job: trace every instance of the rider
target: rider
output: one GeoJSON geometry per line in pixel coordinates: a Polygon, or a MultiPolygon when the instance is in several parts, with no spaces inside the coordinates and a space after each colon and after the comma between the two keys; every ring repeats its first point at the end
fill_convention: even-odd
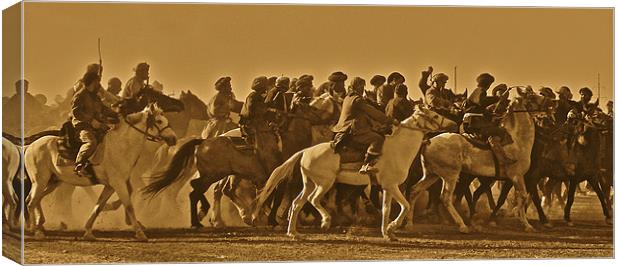
{"type": "Polygon", "coordinates": [[[231,112],[238,101],[236,101],[234,93],[232,92],[231,79],[230,77],[220,77],[215,83],[215,89],[218,93],[212,97],[207,106],[207,112],[211,118],[205,129],[206,135],[204,138],[210,138],[233,129],[237,127],[235,123],[233,123],[230,117],[231,112]]]}
{"type": "Polygon", "coordinates": [[[386,77],[385,77],[381,75],[375,75],[370,79],[370,84],[373,86],[371,90],[365,90],[365,99],[370,103],[378,107],[379,106],[377,102],[377,93],[379,89],[386,81],[386,77]]]}
{"type": "Polygon", "coordinates": [[[118,123],[118,115],[106,106],[105,106],[98,94],[99,90],[102,89],[100,82],[100,78],[97,73],[87,72],[82,79],[85,87],[75,94],[72,101],[72,124],[79,133],[79,137],[82,143],[76,158],[76,163],[75,172],[82,176],[89,175],[87,170],[89,165],[88,159],[95,151],[97,144],[97,136],[101,136],[107,129],[105,123],[118,123]]]}
{"type": "Polygon", "coordinates": [[[342,111],[338,123],[331,129],[336,134],[334,140],[341,140],[347,137],[354,143],[368,146],[364,163],[359,172],[366,175],[377,170],[373,167],[381,153],[384,140],[384,136],[376,132],[372,131],[370,121],[375,120],[381,123],[386,124],[391,123],[398,124],[398,121],[390,119],[380,111],[370,105],[363,99],[363,95],[365,84],[365,80],[359,77],[355,77],[351,82],[349,87],[349,91],[343,102],[342,111]]]}
{"type": "Polygon", "coordinates": [[[587,112],[590,108],[590,102],[593,95],[592,91],[587,87],[584,87],[579,90],[579,93],[581,97],[579,102],[578,103],[576,108],[581,112],[587,112]]]}
{"type": "Polygon", "coordinates": [[[342,72],[338,71],[334,72],[328,76],[328,81],[324,83],[320,86],[313,93],[315,97],[318,97],[331,90],[338,92],[342,92],[344,95],[345,89],[345,81],[347,80],[348,76],[342,72]]]}
{"type": "Polygon", "coordinates": [[[449,78],[446,74],[442,73],[435,74],[431,78],[431,84],[430,86],[426,84],[427,77],[432,74],[433,68],[429,67],[427,71],[423,72],[422,78],[419,83],[420,87],[425,93],[425,103],[432,109],[445,116],[448,117],[456,116],[457,112],[454,107],[454,103],[456,97],[452,90],[445,88],[445,86],[449,78]]]}
{"type": "Polygon", "coordinates": [[[267,89],[269,80],[264,76],[260,76],[254,79],[251,87],[252,91],[247,97],[240,114],[241,118],[239,122],[243,135],[247,142],[254,145],[256,144],[255,138],[257,132],[265,132],[270,130],[269,126],[269,122],[265,117],[268,111],[263,95],[267,89]]]}
{"type": "Polygon", "coordinates": [[[387,79],[387,83],[378,88],[377,93],[377,102],[381,109],[381,110],[385,110],[387,104],[390,100],[394,98],[394,90],[396,85],[405,83],[405,79],[403,75],[397,72],[394,72],[389,75],[387,79]]]}
{"type": "Polygon", "coordinates": [[[557,123],[560,125],[564,124],[566,122],[568,113],[573,109],[577,108],[578,102],[572,101],[572,94],[569,88],[565,86],[561,86],[558,92],[558,104],[556,108],[554,116],[557,123]]]}
{"type": "Polygon", "coordinates": [[[268,114],[269,118],[267,120],[272,121],[276,124],[279,129],[281,129],[285,126],[286,122],[286,116],[289,111],[289,108],[286,96],[285,96],[289,87],[290,83],[290,79],[287,77],[279,77],[276,81],[275,86],[267,91],[265,99],[265,103],[270,111],[268,114]]]}
{"type": "Polygon", "coordinates": [[[146,62],[142,62],[137,65],[134,69],[135,75],[127,81],[124,89],[121,94],[121,97],[125,99],[135,98],[140,91],[147,85],[149,77],[149,72],[150,66],[146,62]]]}
{"type": "Polygon", "coordinates": [[[482,135],[488,142],[492,150],[498,159],[501,169],[517,161],[508,157],[501,144],[503,138],[510,138],[508,132],[500,125],[495,113],[489,107],[495,103],[493,97],[487,96],[487,91],[495,80],[493,76],[487,73],[483,73],[477,77],[477,87],[464,104],[465,115],[463,124],[466,132],[474,132],[482,135]]]}
{"type": "Polygon", "coordinates": [[[407,98],[408,92],[408,87],[404,84],[398,84],[395,89],[395,98],[389,101],[386,108],[386,115],[391,118],[393,118],[401,122],[412,115],[414,110],[413,103],[407,98]]]}

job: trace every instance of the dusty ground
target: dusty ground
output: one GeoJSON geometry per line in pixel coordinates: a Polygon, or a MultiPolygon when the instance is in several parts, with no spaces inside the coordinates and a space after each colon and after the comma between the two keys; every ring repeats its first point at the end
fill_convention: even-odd
{"type": "MultiPolygon", "coordinates": [[[[94,232],[100,239],[96,243],[79,240],[80,232],[48,232],[49,238],[43,242],[26,238],[26,263],[103,263],[134,262],[189,262],[234,261],[348,260],[454,259],[495,258],[552,258],[613,257],[613,227],[604,223],[598,202],[593,195],[577,197],[573,212],[574,227],[568,227],[560,220],[561,216],[559,210],[551,213],[555,227],[551,229],[540,228],[536,220],[530,220],[539,230],[534,233],[525,233],[514,217],[501,219],[497,228],[486,228],[481,232],[465,235],[458,233],[455,225],[417,224],[414,232],[397,232],[400,242],[386,242],[381,237],[378,229],[359,228],[354,232],[345,233],[343,229],[333,229],[326,233],[313,229],[301,228],[301,232],[306,234],[306,241],[293,241],[286,237],[283,230],[248,228],[196,231],[178,229],[172,230],[148,230],[147,235],[151,238],[148,243],[135,242],[131,237],[132,233],[128,231],[116,232],[94,232]]],[[[19,245],[19,239],[4,233],[3,244],[4,252],[16,254],[20,250],[9,247],[19,245]]]]}

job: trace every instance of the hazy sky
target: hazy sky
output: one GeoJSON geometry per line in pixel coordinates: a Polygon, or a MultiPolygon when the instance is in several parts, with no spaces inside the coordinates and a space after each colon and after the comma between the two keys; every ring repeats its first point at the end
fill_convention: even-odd
{"type": "MultiPolygon", "coordinates": [[[[420,97],[417,84],[421,71],[431,64],[437,72],[445,72],[450,76],[449,87],[454,88],[454,66],[458,66],[458,90],[475,87],[474,78],[482,72],[491,72],[496,78],[496,82],[514,85],[550,86],[555,89],[562,85],[568,85],[576,96],[579,87],[590,86],[596,95],[596,76],[600,73],[601,95],[606,98],[612,96],[613,76],[613,37],[612,26],[613,14],[611,9],[474,8],[334,6],[262,6],[181,4],[25,3],[25,71],[33,93],[45,93],[51,102],[55,94],[63,94],[83,73],[86,65],[98,61],[97,38],[101,37],[105,80],[115,75],[124,82],[132,76],[132,69],[138,62],[145,61],[151,65],[151,81],[160,80],[168,93],[190,89],[205,100],[214,94],[213,84],[219,76],[228,75],[239,98],[246,98],[252,78],[259,75],[298,76],[305,73],[314,74],[316,87],[333,71],[343,71],[351,77],[360,76],[369,81],[372,75],[399,71],[406,76],[412,98],[420,97]]],[[[13,94],[13,85],[5,79],[3,95],[13,94]]]]}

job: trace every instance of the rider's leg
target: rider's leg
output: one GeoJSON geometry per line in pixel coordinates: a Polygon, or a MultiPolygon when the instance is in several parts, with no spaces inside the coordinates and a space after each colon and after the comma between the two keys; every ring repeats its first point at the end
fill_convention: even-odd
{"type": "Polygon", "coordinates": [[[373,172],[377,170],[373,167],[376,162],[380,156],[385,137],[377,133],[372,131],[367,131],[369,132],[354,135],[352,136],[354,142],[366,145],[369,145],[367,151],[365,159],[364,164],[360,170],[360,173],[365,174],[373,172]]]}
{"type": "Polygon", "coordinates": [[[82,175],[89,158],[94,152],[97,146],[97,140],[93,130],[88,128],[80,130],[79,137],[83,144],[81,146],[77,155],[76,160],[76,166],[75,170],[77,173],[82,175]]]}

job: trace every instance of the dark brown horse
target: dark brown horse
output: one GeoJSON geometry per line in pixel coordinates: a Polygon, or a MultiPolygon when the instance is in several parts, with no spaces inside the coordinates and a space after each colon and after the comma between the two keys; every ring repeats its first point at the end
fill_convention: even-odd
{"type": "MultiPolygon", "coordinates": [[[[199,177],[189,182],[193,189],[189,196],[190,200],[191,227],[196,228],[203,227],[198,218],[197,205],[200,200],[205,210],[210,207],[204,200],[204,194],[211,185],[230,175],[250,179],[258,188],[262,187],[271,172],[280,162],[280,154],[278,150],[276,139],[271,132],[256,132],[257,147],[256,152],[238,149],[231,138],[221,136],[210,139],[194,139],[183,145],[173,157],[168,169],[160,176],[153,177],[155,181],[144,188],[144,192],[153,196],[167,187],[183,176],[183,172],[187,170],[187,165],[195,158],[199,177]]],[[[243,220],[249,223],[249,215],[242,210],[240,214],[243,220]]]]}

